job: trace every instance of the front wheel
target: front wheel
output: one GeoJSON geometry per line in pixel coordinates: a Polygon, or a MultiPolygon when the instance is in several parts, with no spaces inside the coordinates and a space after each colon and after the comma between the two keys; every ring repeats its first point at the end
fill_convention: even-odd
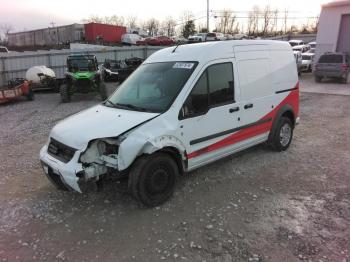
{"type": "Polygon", "coordinates": [[[276,151],[283,151],[287,150],[292,140],[293,134],[293,125],[290,119],[286,117],[281,117],[278,123],[273,137],[271,143],[272,148],[276,151]]]}
{"type": "Polygon", "coordinates": [[[64,84],[60,86],[60,91],[61,99],[62,103],[66,103],[70,102],[71,98],[70,96],[69,89],[68,85],[64,84]]]}
{"type": "Polygon", "coordinates": [[[154,153],[156,154],[142,156],[136,160],[129,174],[129,188],[134,198],[148,207],[152,207],[160,205],[167,201],[173,194],[177,178],[179,173],[178,166],[171,156],[165,153],[154,153]]]}
{"type": "Polygon", "coordinates": [[[107,90],[106,86],[102,81],[99,85],[99,92],[100,96],[103,101],[107,99],[107,90]]]}
{"type": "Polygon", "coordinates": [[[26,96],[27,100],[32,101],[34,100],[34,92],[32,88],[29,88],[28,93],[26,96]]]}

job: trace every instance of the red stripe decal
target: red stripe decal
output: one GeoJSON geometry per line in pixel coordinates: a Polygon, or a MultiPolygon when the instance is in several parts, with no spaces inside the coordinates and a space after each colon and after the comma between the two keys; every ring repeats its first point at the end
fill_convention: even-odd
{"type": "Polygon", "coordinates": [[[271,128],[274,118],[279,109],[284,105],[288,104],[292,107],[294,112],[297,117],[299,113],[299,81],[296,86],[297,89],[290,92],[288,96],[277,106],[273,110],[259,120],[265,120],[271,118],[273,121],[266,122],[259,125],[255,125],[241,130],[236,132],[222,140],[219,141],[213,144],[193,152],[187,155],[188,159],[194,158],[199,156],[203,154],[218,150],[218,149],[229,146],[255,136],[268,132],[271,128]]]}

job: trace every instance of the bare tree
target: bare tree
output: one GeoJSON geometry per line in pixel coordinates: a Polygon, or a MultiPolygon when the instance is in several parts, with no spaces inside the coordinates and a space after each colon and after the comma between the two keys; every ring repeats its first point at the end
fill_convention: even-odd
{"type": "Polygon", "coordinates": [[[109,17],[105,17],[107,18],[106,23],[109,24],[114,25],[123,26],[125,25],[124,21],[124,17],[122,16],[113,15],[109,17]]]}
{"type": "Polygon", "coordinates": [[[267,35],[269,27],[271,23],[272,18],[272,14],[270,5],[269,4],[264,7],[263,16],[263,26],[262,35],[265,36],[267,35]]]}
{"type": "Polygon", "coordinates": [[[218,17],[219,17],[219,20],[216,26],[216,30],[225,34],[226,33],[232,33],[234,30],[235,20],[236,22],[236,16],[234,16],[232,11],[228,9],[226,9],[222,11],[218,17]]]}
{"type": "Polygon", "coordinates": [[[288,9],[285,9],[284,12],[283,20],[284,34],[287,34],[288,23],[289,13],[288,9]]]}
{"type": "Polygon", "coordinates": [[[277,34],[278,28],[278,19],[279,11],[276,7],[276,9],[272,11],[272,16],[271,14],[272,19],[271,20],[270,33],[273,34],[277,34]]]}
{"type": "Polygon", "coordinates": [[[127,21],[126,24],[129,28],[136,28],[137,26],[137,17],[135,16],[128,16],[126,20],[127,21]]]}
{"type": "Polygon", "coordinates": [[[317,33],[319,25],[319,16],[317,16],[315,20],[311,25],[310,28],[311,26],[311,32],[313,33],[317,33]]]}
{"type": "MultiPolygon", "coordinates": [[[[13,26],[10,24],[4,24],[0,26],[0,29],[4,37],[3,41],[6,42],[8,41],[9,34],[13,31],[13,26]]],[[[1,33],[0,35],[1,37],[1,33]]]]}
{"type": "Polygon", "coordinates": [[[163,22],[163,28],[165,31],[167,36],[169,37],[174,35],[175,33],[176,21],[170,16],[171,17],[167,17],[163,22]]]}
{"type": "Polygon", "coordinates": [[[149,36],[153,36],[157,35],[159,28],[159,21],[157,20],[158,19],[152,18],[150,19],[145,22],[145,26],[149,36]]]}
{"type": "Polygon", "coordinates": [[[88,18],[83,20],[84,23],[92,23],[90,22],[98,23],[102,23],[106,24],[123,26],[124,24],[124,18],[121,16],[114,15],[110,16],[101,17],[97,15],[92,15],[88,18]]]}
{"type": "Polygon", "coordinates": [[[90,15],[88,18],[84,19],[83,20],[84,23],[102,23],[104,22],[102,17],[101,17],[97,15],[90,15]]]}
{"type": "Polygon", "coordinates": [[[251,35],[258,35],[259,33],[260,12],[260,7],[256,5],[252,7],[252,9],[248,14],[248,34],[251,35]]]}

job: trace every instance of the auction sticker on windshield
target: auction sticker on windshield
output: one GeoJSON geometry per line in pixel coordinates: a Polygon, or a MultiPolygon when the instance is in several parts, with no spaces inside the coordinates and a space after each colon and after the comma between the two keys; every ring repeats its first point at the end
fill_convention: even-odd
{"type": "Polygon", "coordinates": [[[194,63],[186,63],[178,62],[174,64],[173,68],[182,69],[192,69],[194,65],[194,63]]]}

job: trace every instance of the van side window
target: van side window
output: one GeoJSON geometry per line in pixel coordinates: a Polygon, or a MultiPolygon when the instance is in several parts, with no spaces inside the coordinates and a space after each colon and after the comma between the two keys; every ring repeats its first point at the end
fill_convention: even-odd
{"type": "Polygon", "coordinates": [[[208,110],[208,87],[207,83],[208,83],[207,73],[208,72],[204,71],[192,90],[185,103],[187,111],[186,114],[188,116],[194,116],[203,114],[207,112],[208,110]]]}
{"type": "Polygon", "coordinates": [[[192,117],[204,114],[209,110],[209,108],[218,106],[229,103],[234,103],[234,89],[233,68],[232,63],[222,63],[209,66],[203,73],[193,88],[184,105],[185,113],[185,117],[192,117]]]}
{"type": "Polygon", "coordinates": [[[233,68],[231,63],[221,63],[223,64],[218,64],[208,67],[207,71],[208,71],[209,93],[209,97],[210,107],[214,107],[221,104],[230,103],[234,103],[234,87],[233,72],[233,68]]]}

